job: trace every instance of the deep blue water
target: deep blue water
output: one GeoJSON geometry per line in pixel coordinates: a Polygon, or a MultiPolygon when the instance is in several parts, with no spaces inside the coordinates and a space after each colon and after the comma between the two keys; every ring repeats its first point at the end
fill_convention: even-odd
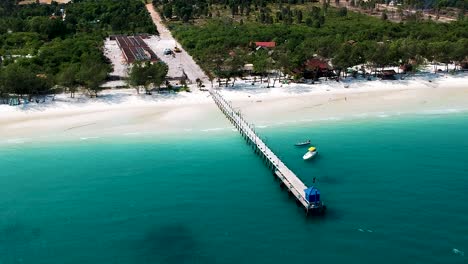
{"type": "Polygon", "coordinates": [[[27,145],[2,145],[0,152],[0,263],[290,263],[294,262],[335,263],[467,263],[468,237],[468,115],[458,115],[398,117],[275,127],[260,130],[270,145],[309,186],[315,176],[328,210],[324,217],[307,217],[280,187],[271,174],[238,134],[228,130],[184,134],[179,137],[119,138],[61,143],[27,145]],[[310,138],[321,154],[312,162],[304,162],[301,158],[305,150],[293,146],[294,142],[310,138]]]}

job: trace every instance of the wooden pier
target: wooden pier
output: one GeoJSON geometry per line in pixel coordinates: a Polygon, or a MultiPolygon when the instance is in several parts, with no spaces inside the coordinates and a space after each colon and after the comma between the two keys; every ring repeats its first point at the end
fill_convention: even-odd
{"type": "Polygon", "coordinates": [[[305,196],[305,190],[308,188],[281,160],[265,143],[256,132],[253,125],[247,122],[239,111],[236,111],[232,105],[223,98],[219,92],[211,89],[209,91],[213,99],[219,108],[225,115],[228,119],[237,129],[247,142],[264,161],[268,168],[272,170],[273,174],[280,180],[282,184],[288,191],[288,193],[295,197],[297,205],[303,208],[307,214],[314,212],[319,213],[323,213],[326,208],[322,202],[309,202],[305,196]]]}

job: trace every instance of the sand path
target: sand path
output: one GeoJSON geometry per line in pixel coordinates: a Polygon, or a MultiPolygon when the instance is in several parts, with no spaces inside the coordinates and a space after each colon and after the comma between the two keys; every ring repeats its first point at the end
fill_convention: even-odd
{"type": "Polygon", "coordinates": [[[161,17],[152,4],[147,4],[146,7],[159,33],[159,41],[148,42],[149,45],[156,53],[169,67],[169,76],[173,75],[173,77],[179,77],[181,71],[185,72],[189,80],[194,83],[197,78],[208,84],[208,78],[204,72],[196,63],[193,58],[189,55],[178,41],[173,37],[171,33],[163,23],[161,17]],[[163,55],[163,51],[167,48],[173,50],[176,46],[182,51],[179,53],[175,53],[175,57],[163,55]]]}

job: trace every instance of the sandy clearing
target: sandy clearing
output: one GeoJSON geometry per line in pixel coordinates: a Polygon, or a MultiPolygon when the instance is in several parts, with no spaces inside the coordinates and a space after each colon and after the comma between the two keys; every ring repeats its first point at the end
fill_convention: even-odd
{"type": "Polygon", "coordinates": [[[150,42],[149,45],[164,62],[168,64],[170,74],[174,74],[176,75],[183,70],[187,76],[190,81],[195,82],[196,79],[200,79],[204,82],[208,83],[208,78],[201,68],[197,65],[193,58],[189,55],[178,41],[173,37],[171,33],[163,23],[161,17],[152,4],[147,4],[146,7],[159,33],[159,41],[154,43],[150,42]],[[176,53],[174,59],[170,56],[161,56],[163,50],[166,48],[173,50],[175,46],[179,47],[182,51],[180,53],[176,53]]]}

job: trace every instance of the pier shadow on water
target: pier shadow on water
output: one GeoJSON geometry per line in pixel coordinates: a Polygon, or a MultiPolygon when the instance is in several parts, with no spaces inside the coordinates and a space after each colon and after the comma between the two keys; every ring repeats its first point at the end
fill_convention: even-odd
{"type": "Polygon", "coordinates": [[[200,244],[192,231],[188,226],[181,223],[173,223],[152,228],[144,235],[143,239],[138,244],[140,254],[138,258],[138,263],[162,263],[166,264],[179,263],[206,263],[208,264],[216,262],[201,254],[202,250],[200,244]]]}
{"type": "Polygon", "coordinates": [[[343,220],[344,218],[344,212],[340,211],[335,208],[327,207],[327,209],[324,214],[312,214],[305,218],[307,223],[319,223],[323,222],[336,221],[343,220]]]}
{"type": "Polygon", "coordinates": [[[332,184],[339,184],[343,182],[343,180],[337,177],[334,177],[337,175],[322,175],[324,176],[317,177],[317,183],[332,184]]]}

